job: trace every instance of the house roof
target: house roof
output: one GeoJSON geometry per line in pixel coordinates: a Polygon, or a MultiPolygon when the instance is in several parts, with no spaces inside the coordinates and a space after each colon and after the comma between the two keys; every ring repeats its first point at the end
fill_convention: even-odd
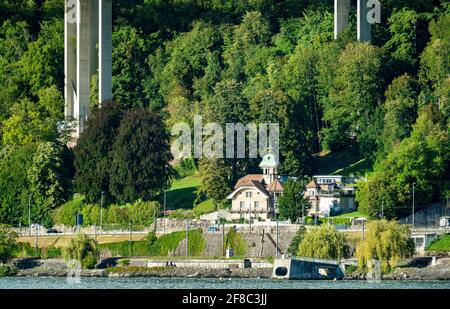
{"type": "Polygon", "coordinates": [[[253,180],[254,181],[251,181],[246,185],[241,186],[236,188],[231,194],[227,196],[227,199],[233,199],[236,195],[238,193],[243,190],[248,189],[255,189],[262,193],[266,198],[269,198],[270,196],[263,184],[257,181],[253,180]]]}
{"type": "Polygon", "coordinates": [[[264,175],[262,174],[249,174],[239,179],[236,184],[234,188],[237,189],[243,186],[254,186],[254,181],[260,183],[261,185],[264,181],[264,175]]]}
{"type": "Polygon", "coordinates": [[[274,181],[267,187],[267,191],[270,192],[283,192],[284,190],[282,185],[278,179],[274,179],[276,180],[274,181]]]}
{"type": "Polygon", "coordinates": [[[319,189],[320,187],[315,179],[314,179],[306,185],[307,190],[308,188],[313,189],[319,189]]]}

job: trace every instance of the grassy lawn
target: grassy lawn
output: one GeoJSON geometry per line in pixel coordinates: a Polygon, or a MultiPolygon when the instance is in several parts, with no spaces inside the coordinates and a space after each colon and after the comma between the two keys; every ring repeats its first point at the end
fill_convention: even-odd
{"type": "Polygon", "coordinates": [[[354,212],[341,214],[341,215],[333,217],[334,218],[345,218],[366,217],[366,216],[358,211],[356,211],[354,212]]]}
{"type": "Polygon", "coordinates": [[[433,252],[450,252],[450,234],[446,234],[431,243],[426,250],[426,251],[433,252]]]}
{"type": "Polygon", "coordinates": [[[178,209],[192,209],[198,187],[200,186],[200,178],[197,176],[190,176],[178,180],[174,180],[171,189],[167,193],[166,197],[167,199],[166,201],[167,209],[173,210],[178,209]]]}
{"type": "Polygon", "coordinates": [[[370,171],[371,168],[367,162],[358,153],[356,146],[351,145],[343,150],[334,152],[326,151],[322,152],[316,156],[315,160],[314,169],[314,174],[319,175],[327,175],[360,176],[364,176],[366,172],[370,171]]]}
{"type": "MultiPolygon", "coordinates": [[[[38,238],[38,248],[52,247],[51,246],[59,248],[62,247],[67,247],[70,243],[71,239],[75,238],[77,236],[42,236],[38,238]]],[[[129,235],[118,235],[114,236],[106,235],[104,236],[97,236],[97,242],[100,244],[104,244],[120,242],[127,241],[129,240],[129,235]]],[[[35,237],[21,237],[18,241],[24,243],[28,243],[34,247],[35,241],[35,237]]],[[[133,241],[139,241],[144,239],[147,235],[133,235],[132,238],[133,241]]]]}
{"type": "Polygon", "coordinates": [[[195,216],[199,216],[205,214],[211,213],[217,210],[212,200],[208,200],[206,201],[205,201],[196,206],[193,210],[195,216]]]}

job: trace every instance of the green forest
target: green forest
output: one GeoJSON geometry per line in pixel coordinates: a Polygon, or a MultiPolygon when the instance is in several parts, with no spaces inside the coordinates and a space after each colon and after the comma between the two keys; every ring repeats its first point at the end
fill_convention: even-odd
{"type": "MultiPolygon", "coordinates": [[[[413,183],[417,209],[450,197],[450,0],[381,0],[381,23],[374,25],[371,44],[358,42],[356,38],[356,12],[353,6],[349,27],[333,40],[333,0],[113,0],[113,102],[109,102],[100,109],[95,107],[96,97],[95,75],[92,82],[92,104],[94,108],[86,130],[73,150],[66,147],[68,134],[62,125],[64,118],[64,0],[0,0],[0,223],[13,225],[28,224],[28,207],[32,204],[32,221],[52,226],[58,208],[80,193],[88,203],[122,205],[161,200],[161,194],[181,172],[190,168],[197,169],[201,180],[198,203],[211,198],[217,205],[223,202],[240,176],[258,171],[258,161],[247,159],[198,160],[173,166],[170,150],[170,128],[177,122],[193,123],[194,115],[203,115],[204,122],[227,123],[280,123],[280,174],[308,178],[319,170],[322,156],[331,154],[343,161],[350,155],[365,165],[357,193],[359,211],[371,217],[377,216],[382,204],[386,218],[398,218],[410,213],[413,183]]],[[[117,206],[119,216],[125,208],[117,206]]]]}

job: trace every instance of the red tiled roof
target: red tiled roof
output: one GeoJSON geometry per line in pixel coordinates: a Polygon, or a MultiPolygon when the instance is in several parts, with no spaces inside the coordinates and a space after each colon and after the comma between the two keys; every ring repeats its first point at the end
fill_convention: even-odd
{"type": "Polygon", "coordinates": [[[307,184],[306,188],[320,189],[320,187],[314,178],[312,181],[307,184]]]}
{"type": "Polygon", "coordinates": [[[274,181],[267,187],[267,191],[272,192],[283,192],[284,190],[281,184],[278,179],[274,179],[276,180],[274,181]]]}
{"type": "MultiPolygon", "coordinates": [[[[254,186],[254,182],[256,182],[262,184],[264,181],[264,175],[262,174],[249,174],[239,179],[237,183],[234,188],[237,189],[243,186],[254,186]]],[[[262,187],[264,187],[263,184],[262,187]]]]}

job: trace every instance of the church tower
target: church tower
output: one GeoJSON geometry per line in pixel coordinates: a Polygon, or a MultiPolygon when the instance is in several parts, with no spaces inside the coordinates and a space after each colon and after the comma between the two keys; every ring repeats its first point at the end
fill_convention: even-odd
{"type": "Polygon", "coordinates": [[[264,179],[264,180],[267,186],[271,184],[276,178],[277,180],[277,172],[278,164],[277,160],[273,154],[269,153],[264,156],[262,161],[259,166],[263,171],[264,179]]]}

